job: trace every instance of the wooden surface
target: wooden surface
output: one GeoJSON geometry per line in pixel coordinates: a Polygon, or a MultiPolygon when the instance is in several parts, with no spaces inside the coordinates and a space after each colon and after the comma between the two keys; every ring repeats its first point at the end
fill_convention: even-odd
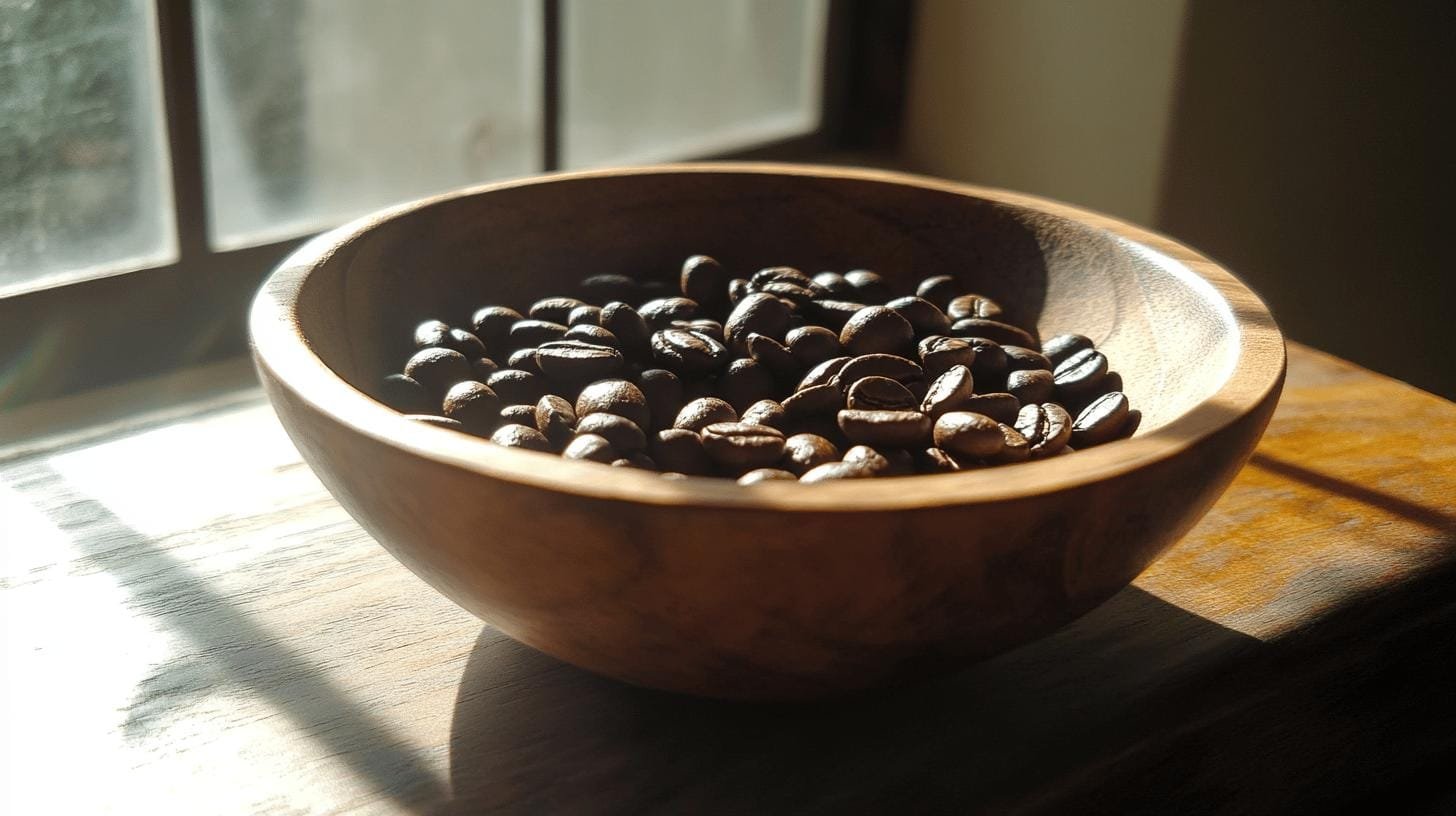
{"type": "Polygon", "coordinates": [[[1296,345],[1283,401],[1255,458],[1202,523],[1120,595],[1055,635],[931,685],[828,705],[764,706],[705,702],[627,687],[565,666],[510,642],[434,593],[363,534],[305,468],[256,389],[228,390],[215,370],[198,402],[103,425],[87,424],[88,411],[147,403],[146,393],[185,394],[179,379],[0,418],[0,813],[364,813],[1315,812],[1337,808],[1383,813],[1394,792],[1415,797],[1413,812],[1447,812],[1456,802],[1441,786],[1456,746],[1456,638],[1456,406],[1296,345]],[[49,441],[33,435],[49,423],[69,426],[49,441]]]}

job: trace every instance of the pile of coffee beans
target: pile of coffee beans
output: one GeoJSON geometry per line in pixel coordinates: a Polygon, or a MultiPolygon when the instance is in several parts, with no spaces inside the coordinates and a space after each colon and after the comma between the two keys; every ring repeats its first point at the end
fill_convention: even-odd
{"type": "Polygon", "coordinates": [[[806,482],[953,471],[1053,457],[1130,435],[1139,422],[1106,358],[1085,335],[1064,334],[1039,343],[1032,328],[1014,325],[994,300],[965,290],[951,275],[923,279],[913,295],[896,296],[885,279],[867,269],[809,276],[791,267],[765,267],[748,278],[735,278],[711,256],[688,257],[675,290],[614,274],[583,279],[575,297],[545,297],[522,311],[495,304],[478,309],[466,329],[431,319],[417,326],[404,372],[383,378],[380,399],[419,421],[484,437],[500,445],[673,475],[724,476],[746,484],[780,479],[806,482]]]}

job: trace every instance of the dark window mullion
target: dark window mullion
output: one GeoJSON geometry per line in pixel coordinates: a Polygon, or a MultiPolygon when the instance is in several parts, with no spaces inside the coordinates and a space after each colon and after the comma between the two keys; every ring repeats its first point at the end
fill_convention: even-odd
{"type": "Polygon", "coordinates": [[[543,5],[542,92],[542,156],[543,170],[549,172],[561,169],[561,102],[560,85],[562,60],[561,45],[561,0],[542,0],[543,5]]]}
{"type": "Polygon", "coordinates": [[[168,141],[171,155],[174,210],[178,239],[179,265],[187,266],[198,263],[211,254],[207,236],[207,206],[205,190],[198,76],[193,3],[189,0],[157,0],[161,74],[168,141]]]}

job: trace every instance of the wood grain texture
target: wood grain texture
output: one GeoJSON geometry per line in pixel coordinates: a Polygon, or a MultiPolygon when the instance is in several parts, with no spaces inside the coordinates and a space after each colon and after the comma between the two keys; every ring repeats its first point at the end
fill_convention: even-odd
{"type": "MultiPolygon", "coordinates": [[[[438,595],[367,538],[307,469],[255,388],[221,395],[212,383],[204,400],[107,424],[101,435],[34,438],[24,454],[0,463],[0,809],[11,813],[306,814],[641,813],[1014,813],[1321,812],[1346,807],[1377,813],[1397,790],[1436,814],[1453,803],[1431,788],[1456,750],[1454,565],[1456,561],[1456,405],[1295,345],[1284,397],[1255,456],[1200,524],[1114,599],[1051,636],[927,685],[831,704],[766,706],[710,702],[632,688],[574,669],[516,644],[438,595]]],[[[188,393],[184,379],[138,385],[139,392],[188,393]]],[[[110,392],[93,409],[138,401],[110,392]]]]}
{"type": "Polygon", "coordinates": [[[252,337],[264,386],[293,440],[343,506],[394,555],[452,599],[521,641],[574,664],[650,687],[735,699],[804,699],[905,681],[1002,651],[1064,624],[1120,590],[1209,507],[1250,453],[1277,401],[1285,364],[1282,338],[1260,301],[1228,272],[1184,246],[1117,220],[1028,196],[891,173],[778,165],[690,165],[559,175],[452,193],[357,222],[310,242],[274,273],[254,304],[252,337]],[[705,250],[742,273],[773,262],[813,269],[869,265],[907,292],[926,274],[952,274],[1046,335],[1073,330],[1089,334],[1116,364],[1145,419],[1136,437],[1052,461],[896,481],[741,487],[719,479],[677,480],[515,450],[413,423],[365,396],[406,351],[390,341],[425,316],[462,321],[472,308],[571,291],[585,272],[629,272],[671,278],[687,255],[705,250]]]}

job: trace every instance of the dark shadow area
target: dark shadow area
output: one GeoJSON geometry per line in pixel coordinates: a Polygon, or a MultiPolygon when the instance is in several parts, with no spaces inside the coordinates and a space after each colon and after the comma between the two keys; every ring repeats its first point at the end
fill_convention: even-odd
{"type": "Polygon", "coordinates": [[[1250,459],[1251,465],[1309,485],[1322,491],[1355,500],[1441,532],[1456,534],[1456,514],[1417,504],[1378,490],[1324,474],[1283,459],[1263,453],[1257,452],[1250,459]]]}

